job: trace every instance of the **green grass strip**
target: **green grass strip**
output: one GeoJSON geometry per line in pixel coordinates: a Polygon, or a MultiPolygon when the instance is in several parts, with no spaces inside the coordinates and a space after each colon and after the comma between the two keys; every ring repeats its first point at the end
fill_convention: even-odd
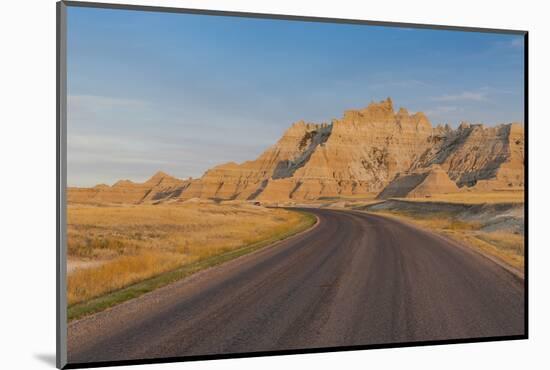
{"type": "Polygon", "coordinates": [[[225,253],[210,257],[188,264],[176,269],[142,281],[116,291],[79,303],[68,306],[68,320],[70,321],[78,319],[91,314],[96,313],[131,299],[136,298],[144,294],[189,276],[204,269],[219,265],[223,263],[252,252],[281,240],[285,239],[305,230],[314,225],[316,221],[316,217],[311,214],[303,212],[299,212],[304,216],[302,222],[295,228],[262,241],[251,244],[225,253]]]}

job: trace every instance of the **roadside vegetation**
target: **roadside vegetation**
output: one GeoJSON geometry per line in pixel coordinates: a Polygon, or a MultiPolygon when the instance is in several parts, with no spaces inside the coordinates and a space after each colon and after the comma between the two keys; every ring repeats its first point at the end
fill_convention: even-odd
{"type": "Polygon", "coordinates": [[[419,198],[391,198],[386,200],[378,199],[372,193],[367,197],[325,197],[313,202],[324,208],[348,209],[373,212],[399,218],[403,220],[434,231],[468,245],[507,264],[518,271],[523,271],[524,265],[524,238],[523,231],[517,231],[517,223],[524,221],[517,219],[517,215],[503,214],[501,219],[514,218],[511,226],[504,222],[495,227],[496,214],[490,215],[481,213],[491,209],[497,209],[502,206],[521,207],[524,202],[524,192],[522,188],[514,189],[506,189],[488,191],[470,191],[466,190],[454,193],[438,194],[419,198]],[[394,200],[402,202],[389,206],[383,206],[394,200]],[[470,211],[464,209],[459,205],[474,206],[470,211]],[[467,220],[463,218],[465,212],[471,212],[467,220]]]}
{"type": "MultiPolygon", "coordinates": [[[[387,199],[377,199],[377,193],[370,193],[361,195],[343,196],[321,197],[315,200],[304,200],[288,202],[288,205],[295,205],[314,206],[334,208],[359,208],[382,202],[390,199],[401,200],[409,202],[435,202],[458,204],[465,204],[469,205],[476,204],[487,204],[510,203],[519,204],[524,202],[524,193],[523,189],[509,190],[511,189],[502,189],[504,190],[484,191],[472,191],[464,190],[459,192],[442,194],[434,194],[426,197],[408,198],[403,198],[395,197],[387,199]]],[[[275,205],[285,205],[285,202],[278,203],[274,202],[275,205]]]]}
{"type": "Polygon", "coordinates": [[[429,197],[417,198],[394,198],[415,202],[441,202],[465,204],[480,204],[484,203],[488,204],[503,203],[524,203],[524,190],[498,190],[496,191],[486,192],[464,191],[453,193],[433,195],[429,197]]]}
{"type": "Polygon", "coordinates": [[[68,252],[69,268],[67,293],[70,320],[100,310],[154,289],[200,270],[239,256],[308,228],[315,223],[315,217],[308,214],[280,209],[270,209],[245,203],[215,204],[206,200],[181,204],[118,206],[68,205],[68,252]]]}
{"type": "Polygon", "coordinates": [[[433,212],[425,213],[417,211],[394,211],[385,210],[374,212],[376,213],[398,218],[403,220],[434,231],[468,245],[484,253],[494,257],[500,260],[519,271],[523,271],[524,265],[524,236],[516,232],[511,232],[504,230],[493,232],[489,232],[483,231],[484,224],[480,222],[459,220],[454,214],[443,212],[433,212]]]}

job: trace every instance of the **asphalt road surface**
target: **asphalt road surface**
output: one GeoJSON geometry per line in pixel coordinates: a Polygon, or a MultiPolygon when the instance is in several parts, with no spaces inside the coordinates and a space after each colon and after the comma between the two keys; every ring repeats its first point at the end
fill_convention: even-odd
{"type": "Polygon", "coordinates": [[[70,324],[68,334],[68,361],[72,363],[218,354],[391,343],[418,341],[524,335],[524,295],[523,282],[490,260],[439,236],[382,216],[333,210],[311,209],[319,219],[317,226],[306,232],[273,246],[234,260],[105,311],[70,324]]]}

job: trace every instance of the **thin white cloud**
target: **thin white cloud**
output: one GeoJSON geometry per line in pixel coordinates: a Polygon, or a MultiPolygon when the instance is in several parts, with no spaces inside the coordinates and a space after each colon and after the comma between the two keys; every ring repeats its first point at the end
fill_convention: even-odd
{"type": "Polygon", "coordinates": [[[111,184],[122,178],[137,181],[143,181],[157,171],[161,170],[177,177],[199,177],[214,164],[218,164],[231,160],[241,161],[253,158],[266,147],[247,146],[228,141],[222,141],[217,138],[209,139],[189,138],[174,136],[126,134],[112,131],[108,134],[96,134],[77,131],[70,131],[67,140],[68,183],[75,186],[92,186],[98,183],[104,183],[111,184]]]}
{"type": "Polygon", "coordinates": [[[99,164],[103,163],[120,164],[147,164],[168,165],[166,164],[176,165],[178,161],[172,160],[162,160],[149,158],[145,157],[129,156],[117,153],[119,155],[114,156],[112,152],[105,153],[96,153],[74,153],[69,160],[73,164],[99,164]]]}
{"type": "Polygon", "coordinates": [[[522,36],[517,36],[505,41],[499,41],[495,43],[495,47],[502,49],[502,48],[507,49],[505,48],[512,49],[519,49],[523,48],[524,44],[524,40],[522,36]]]}
{"type": "Polygon", "coordinates": [[[438,106],[431,109],[429,109],[423,112],[428,116],[433,116],[431,115],[437,116],[443,114],[457,111],[459,108],[455,106],[438,106]]]}
{"type": "Polygon", "coordinates": [[[68,150],[68,161],[74,163],[88,163],[90,164],[102,162],[116,163],[167,164],[177,165],[182,158],[188,158],[192,156],[192,151],[188,145],[167,142],[167,140],[160,138],[148,138],[137,136],[122,135],[118,134],[104,135],[100,135],[76,133],[69,133],[67,140],[68,150]]]}
{"type": "Polygon", "coordinates": [[[389,88],[387,87],[396,88],[408,88],[423,87],[427,87],[432,86],[428,83],[420,80],[412,79],[407,79],[403,80],[394,80],[382,81],[367,85],[371,88],[389,88]]]}
{"type": "Polygon", "coordinates": [[[522,90],[514,90],[511,88],[496,88],[489,86],[484,86],[479,89],[479,90],[488,94],[510,94],[521,93],[524,91],[522,90]]]}
{"type": "Polygon", "coordinates": [[[147,104],[147,102],[141,100],[122,98],[105,96],[91,95],[70,95],[67,97],[69,106],[77,106],[99,107],[132,106],[134,107],[139,106],[143,106],[147,104]]]}
{"type": "Polygon", "coordinates": [[[435,101],[445,102],[466,101],[470,101],[481,102],[489,100],[487,96],[487,92],[483,91],[466,91],[456,94],[448,94],[437,97],[431,99],[435,101]]]}
{"type": "Polygon", "coordinates": [[[139,152],[146,151],[159,146],[164,146],[165,143],[133,137],[126,135],[125,137],[112,135],[99,135],[75,133],[69,133],[68,138],[68,144],[70,148],[82,151],[91,150],[97,152],[113,151],[124,152],[139,152]]]}
{"type": "Polygon", "coordinates": [[[510,40],[509,46],[513,48],[521,48],[524,46],[524,42],[523,38],[521,38],[517,37],[519,38],[514,38],[511,42],[510,40]]]}
{"type": "Polygon", "coordinates": [[[149,104],[145,101],[133,99],[104,96],[94,95],[68,95],[67,100],[67,110],[69,122],[92,120],[97,119],[99,115],[116,110],[124,112],[144,110],[149,104]]]}

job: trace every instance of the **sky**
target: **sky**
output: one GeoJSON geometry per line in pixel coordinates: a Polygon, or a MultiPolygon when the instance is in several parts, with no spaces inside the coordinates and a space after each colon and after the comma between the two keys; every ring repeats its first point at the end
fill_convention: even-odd
{"type": "Polygon", "coordinates": [[[462,121],[492,125],[511,122],[523,122],[524,80],[523,37],[517,35],[262,19],[69,7],[67,36],[68,96],[68,186],[92,186],[99,183],[111,184],[120,179],[144,181],[160,169],[179,178],[199,177],[211,166],[230,161],[240,162],[253,159],[275,142],[293,122],[300,120],[319,123],[342,117],[344,110],[363,108],[371,102],[391,97],[395,108],[404,107],[411,112],[423,111],[433,124],[448,123],[455,127],[462,121]]]}

